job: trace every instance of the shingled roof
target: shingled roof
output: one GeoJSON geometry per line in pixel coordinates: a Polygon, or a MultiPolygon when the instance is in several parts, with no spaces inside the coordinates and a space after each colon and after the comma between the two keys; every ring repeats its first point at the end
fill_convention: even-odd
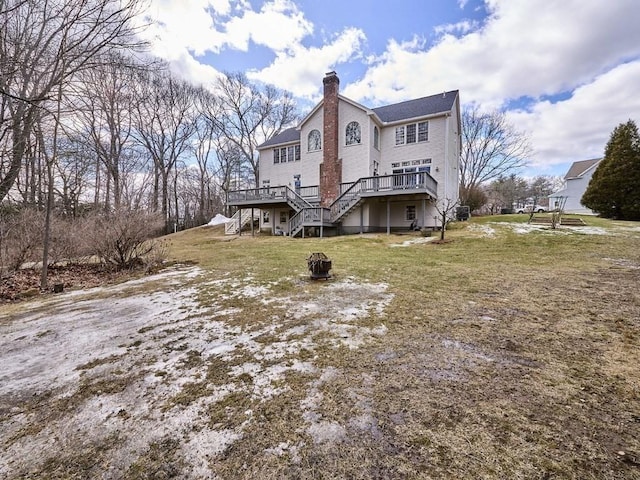
{"type": "Polygon", "coordinates": [[[430,96],[372,109],[383,122],[392,122],[435,114],[450,111],[459,92],[455,90],[439,94],[430,96]]]}
{"type": "MultiPolygon", "coordinates": [[[[451,110],[458,95],[458,90],[454,90],[438,94],[371,109],[383,123],[389,123],[432,115],[434,114],[447,112],[451,110]]],[[[289,128],[258,146],[259,149],[270,146],[300,141],[300,131],[295,128],[289,128]]]]}
{"type": "Polygon", "coordinates": [[[591,159],[589,160],[577,161],[573,163],[564,178],[567,179],[578,178],[582,176],[585,172],[595,165],[601,161],[601,159],[591,159]]]}
{"type": "Polygon", "coordinates": [[[258,148],[267,147],[272,145],[296,142],[300,140],[300,131],[295,128],[289,128],[276,135],[270,139],[258,146],[258,148]]]}

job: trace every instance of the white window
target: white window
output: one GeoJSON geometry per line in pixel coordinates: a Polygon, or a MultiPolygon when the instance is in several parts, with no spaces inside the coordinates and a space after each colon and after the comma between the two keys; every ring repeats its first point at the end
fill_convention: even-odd
{"type": "Polygon", "coordinates": [[[361,133],[360,126],[358,122],[353,121],[348,124],[346,128],[345,136],[346,140],[346,145],[361,144],[361,133]]]}
{"type": "Polygon", "coordinates": [[[379,150],[380,149],[379,142],[379,130],[377,126],[374,126],[373,136],[374,142],[374,148],[378,149],[379,150]]]}
{"type": "Polygon", "coordinates": [[[314,151],[321,150],[322,145],[321,144],[321,135],[319,131],[314,129],[309,133],[308,138],[308,151],[310,152],[314,151]]]}
{"type": "Polygon", "coordinates": [[[300,145],[293,145],[288,147],[274,148],[274,164],[291,162],[294,161],[299,161],[301,157],[300,149],[300,145]]]}
{"type": "Polygon", "coordinates": [[[428,141],[428,122],[422,122],[414,123],[403,126],[396,127],[396,145],[402,145],[428,141]]]}
{"type": "Polygon", "coordinates": [[[416,143],[416,124],[410,124],[406,126],[406,142],[407,144],[412,143],[416,143]]]}
{"type": "Polygon", "coordinates": [[[426,122],[420,122],[417,124],[418,128],[418,142],[424,142],[428,141],[428,122],[424,121],[426,122]]]}

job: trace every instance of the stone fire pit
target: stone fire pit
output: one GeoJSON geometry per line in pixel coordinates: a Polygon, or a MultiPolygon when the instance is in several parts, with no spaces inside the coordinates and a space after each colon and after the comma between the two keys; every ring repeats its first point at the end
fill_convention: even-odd
{"type": "Polygon", "coordinates": [[[318,252],[317,253],[313,253],[307,258],[308,268],[311,273],[311,279],[328,279],[332,275],[328,274],[332,267],[332,262],[324,253],[318,252]]]}

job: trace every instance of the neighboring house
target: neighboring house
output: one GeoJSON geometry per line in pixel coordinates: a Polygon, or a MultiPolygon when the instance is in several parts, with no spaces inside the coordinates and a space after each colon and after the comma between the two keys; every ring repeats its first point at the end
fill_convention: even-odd
{"type": "Polygon", "coordinates": [[[434,228],[438,226],[435,204],[444,200],[458,202],[461,137],[460,103],[458,91],[450,91],[431,96],[377,108],[367,108],[339,94],[339,80],[335,72],[329,72],[323,80],[325,96],[296,127],[284,131],[258,147],[260,184],[257,188],[229,192],[227,204],[243,209],[261,209],[260,229],[294,236],[325,235],[404,230],[423,227],[434,228]]]}
{"type": "Polygon", "coordinates": [[[563,211],[567,213],[584,214],[594,214],[594,212],[581,204],[581,199],[591,179],[594,172],[602,159],[593,159],[589,160],[578,161],[573,163],[564,178],[565,182],[564,188],[559,191],[549,195],[549,209],[563,208],[563,211]]]}

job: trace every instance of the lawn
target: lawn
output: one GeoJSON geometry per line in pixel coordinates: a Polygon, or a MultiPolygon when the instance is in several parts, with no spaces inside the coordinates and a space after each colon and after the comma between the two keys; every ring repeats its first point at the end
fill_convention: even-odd
{"type": "Polygon", "coordinates": [[[319,239],[258,236],[225,237],[219,228],[204,227],[166,237],[173,265],[160,274],[102,288],[71,292],[0,307],[0,415],[0,478],[24,478],[421,479],[640,479],[640,224],[586,218],[587,227],[553,229],[525,224],[526,215],[482,217],[452,227],[443,244],[418,235],[360,235],[319,239]],[[310,281],[305,260],[311,252],[324,252],[334,262],[330,281],[310,281]]]}

